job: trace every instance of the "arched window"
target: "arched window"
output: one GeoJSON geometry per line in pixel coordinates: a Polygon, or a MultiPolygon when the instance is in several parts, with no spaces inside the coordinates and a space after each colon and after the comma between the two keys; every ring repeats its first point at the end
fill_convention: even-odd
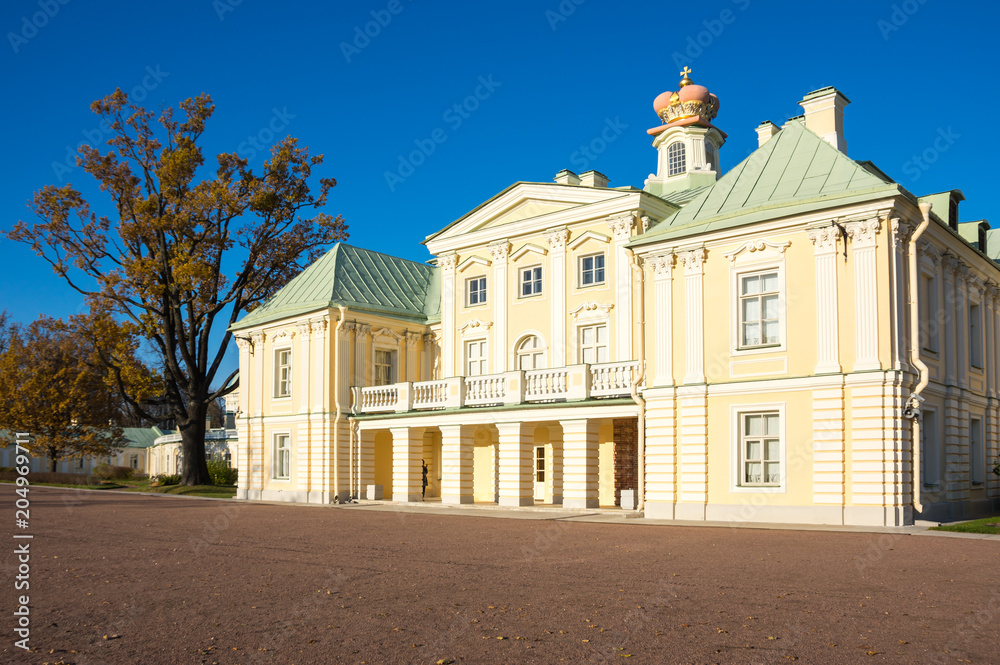
{"type": "Polygon", "coordinates": [[[686,162],[685,147],[683,143],[679,141],[671,144],[668,148],[667,154],[668,160],[668,176],[678,175],[684,173],[686,169],[686,162]]]}
{"type": "Polygon", "coordinates": [[[518,345],[516,351],[516,356],[517,368],[521,370],[542,369],[545,365],[545,349],[542,340],[537,336],[532,335],[524,338],[518,345]]]}
{"type": "Polygon", "coordinates": [[[711,170],[719,171],[718,154],[715,144],[711,141],[705,141],[706,151],[706,160],[709,164],[711,170]]]}

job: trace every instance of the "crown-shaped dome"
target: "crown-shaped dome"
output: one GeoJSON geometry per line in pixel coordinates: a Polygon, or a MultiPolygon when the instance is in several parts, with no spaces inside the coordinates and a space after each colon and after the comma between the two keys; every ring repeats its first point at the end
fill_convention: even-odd
{"type": "MultiPolygon", "coordinates": [[[[719,107],[719,99],[704,86],[694,84],[689,77],[691,70],[687,66],[680,74],[682,78],[678,92],[669,91],[663,92],[654,99],[654,111],[666,126],[681,120],[692,119],[698,119],[708,124],[716,117],[719,107]]],[[[655,128],[662,131],[665,127],[655,128]]],[[[690,121],[682,124],[689,124],[694,121],[690,121]]]]}

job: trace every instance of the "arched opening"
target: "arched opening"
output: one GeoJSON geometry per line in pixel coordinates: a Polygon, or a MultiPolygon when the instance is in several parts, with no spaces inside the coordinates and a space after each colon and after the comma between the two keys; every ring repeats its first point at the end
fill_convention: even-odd
{"type": "Polygon", "coordinates": [[[544,343],[540,337],[536,335],[527,335],[516,345],[515,358],[517,369],[523,370],[542,369],[546,367],[546,360],[545,355],[546,351],[544,343]]]}
{"type": "Polygon", "coordinates": [[[678,175],[684,173],[686,169],[686,157],[685,146],[683,142],[678,141],[671,144],[668,148],[667,154],[668,160],[668,176],[678,175]]]}

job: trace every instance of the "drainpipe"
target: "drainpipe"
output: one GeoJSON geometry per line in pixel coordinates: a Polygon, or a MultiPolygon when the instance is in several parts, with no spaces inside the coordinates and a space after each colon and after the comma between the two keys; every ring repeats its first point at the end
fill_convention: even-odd
{"type": "Polygon", "coordinates": [[[911,332],[911,362],[919,371],[920,379],[907,401],[903,416],[913,420],[912,451],[912,464],[911,481],[914,512],[923,513],[921,499],[920,454],[921,417],[919,404],[924,401],[920,394],[929,383],[928,367],[920,360],[920,348],[921,344],[918,306],[919,300],[919,284],[917,268],[917,241],[930,223],[929,216],[932,206],[928,201],[919,204],[922,220],[912,235],[908,249],[909,271],[909,301],[911,332]]]}
{"type": "Polygon", "coordinates": [[[340,317],[335,328],[333,337],[334,375],[333,387],[334,393],[336,414],[334,423],[333,438],[333,461],[334,477],[333,481],[334,503],[340,503],[339,472],[339,426],[342,415],[339,392],[339,376],[340,372],[339,361],[339,333],[345,320],[347,308],[343,306],[338,306],[340,317]]]}
{"type": "Polygon", "coordinates": [[[645,345],[645,309],[644,286],[644,272],[632,250],[626,249],[633,270],[638,274],[640,307],[638,358],[639,364],[639,375],[631,385],[630,392],[632,398],[638,406],[637,425],[638,443],[638,467],[637,510],[644,510],[645,496],[645,399],[639,395],[638,386],[644,381],[646,370],[645,345]]]}

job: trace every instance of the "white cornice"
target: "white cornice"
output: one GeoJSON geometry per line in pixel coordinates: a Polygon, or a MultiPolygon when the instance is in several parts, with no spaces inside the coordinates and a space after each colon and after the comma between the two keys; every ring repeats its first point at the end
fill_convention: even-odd
{"type": "Polygon", "coordinates": [[[542,256],[545,256],[549,251],[538,245],[530,243],[526,243],[513,253],[510,257],[511,261],[516,261],[522,256],[529,252],[533,252],[542,256]]]}
{"type": "Polygon", "coordinates": [[[457,272],[461,272],[473,264],[477,264],[486,267],[491,266],[491,261],[478,256],[471,256],[460,263],[457,267],[457,272]]]}
{"type": "Polygon", "coordinates": [[[588,240],[592,239],[605,244],[609,243],[611,239],[609,236],[592,231],[586,231],[569,243],[568,247],[573,250],[574,250],[588,240]]]}

